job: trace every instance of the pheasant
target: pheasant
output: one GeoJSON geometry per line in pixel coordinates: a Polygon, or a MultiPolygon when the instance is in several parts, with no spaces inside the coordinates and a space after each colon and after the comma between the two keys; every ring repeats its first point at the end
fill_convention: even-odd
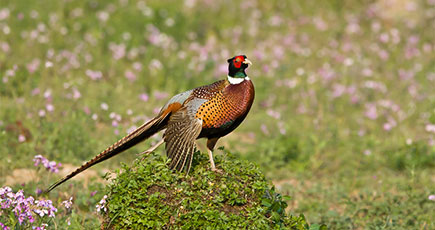
{"type": "Polygon", "coordinates": [[[212,171],[217,171],[213,158],[213,150],[219,138],[223,137],[233,131],[246,117],[250,109],[254,99],[254,87],[250,79],[246,74],[245,69],[252,64],[245,55],[239,55],[227,60],[229,65],[227,79],[218,81],[214,83],[193,89],[176,95],[169,100],[162,108],[158,115],[112,145],[89,161],[49,187],[45,192],[49,192],[61,184],[90,167],[114,156],[145,140],[154,134],[162,130],[166,129],[161,141],[144,153],[153,151],[164,142],[167,155],[171,160],[169,164],[170,168],[180,171],[186,170],[188,174],[191,167],[195,145],[195,140],[201,138],[207,138],[207,147],[212,171]]]}

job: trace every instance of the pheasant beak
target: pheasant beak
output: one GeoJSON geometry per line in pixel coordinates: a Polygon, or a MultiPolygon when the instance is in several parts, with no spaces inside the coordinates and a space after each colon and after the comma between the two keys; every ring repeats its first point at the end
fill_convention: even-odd
{"type": "Polygon", "coordinates": [[[243,62],[243,63],[248,65],[252,65],[252,63],[249,59],[245,59],[243,62]]]}

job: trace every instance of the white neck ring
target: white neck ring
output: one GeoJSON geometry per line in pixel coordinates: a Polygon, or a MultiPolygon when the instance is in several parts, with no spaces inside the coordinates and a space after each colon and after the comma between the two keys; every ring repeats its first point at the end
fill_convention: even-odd
{"type": "Polygon", "coordinates": [[[251,79],[247,76],[243,78],[238,78],[232,77],[228,75],[228,80],[230,83],[231,84],[239,84],[245,80],[249,80],[251,79]]]}

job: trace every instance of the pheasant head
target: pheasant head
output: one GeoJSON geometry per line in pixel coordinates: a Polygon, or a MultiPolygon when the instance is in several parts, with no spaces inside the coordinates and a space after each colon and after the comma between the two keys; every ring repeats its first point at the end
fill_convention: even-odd
{"type": "Polygon", "coordinates": [[[227,60],[229,64],[228,71],[229,69],[229,74],[228,72],[229,77],[236,78],[246,78],[247,76],[245,69],[250,65],[252,65],[251,61],[249,61],[245,55],[239,55],[227,60]]]}

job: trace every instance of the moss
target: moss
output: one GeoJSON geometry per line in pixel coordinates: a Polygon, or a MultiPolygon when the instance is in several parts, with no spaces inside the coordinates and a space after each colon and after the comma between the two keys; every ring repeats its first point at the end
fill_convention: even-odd
{"type": "Polygon", "coordinates": [[[304,217],[287,215],[284,211],[287,205],[279,194],[275,193],[273,188],[260,171],[254,164],[237,159],[228,154],[215,157],[217,165],[221,168],[221,172],[210,171],[208,159],[204,154],[195,154],[193,165],[189,174],[170,170],[167,166],[168,160],[160,155],[152,154],[134,162],[132,166],[123,165],[122,170],[117,172],[117,176],[108,187],[109,191],[106,212],[103,225],[103,229],[245,229],[249,228],[262,229],[279,228],[292,229],[309,229],[304,217]]]}

